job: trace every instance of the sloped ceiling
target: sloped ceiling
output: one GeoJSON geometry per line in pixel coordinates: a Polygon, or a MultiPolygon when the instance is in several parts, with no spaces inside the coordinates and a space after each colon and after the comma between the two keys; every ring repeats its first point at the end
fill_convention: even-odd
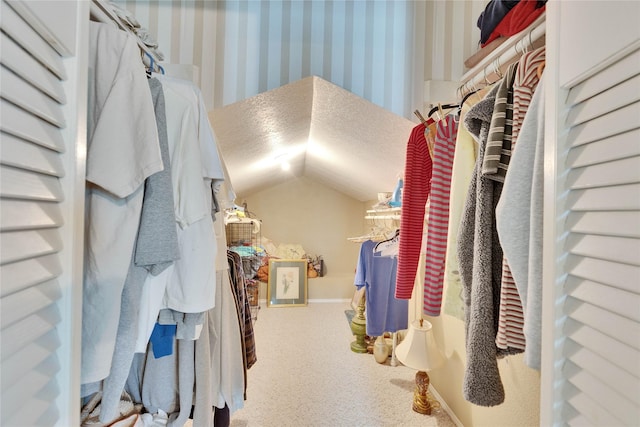
{"type": "Polygon", "coordinates": [[[209,117],[230,176],[232,186],[238,196],[246,196],[295,177],[306,176],[360,201],[375,200],[378,192],[392,191],[404,165],[406,145],[410,133],[415,124],[318,77],[312,76],[212,111],[209,117]],[[283,171],[281,164],[286,160],[290,165],[289,171],[283,171]]]}

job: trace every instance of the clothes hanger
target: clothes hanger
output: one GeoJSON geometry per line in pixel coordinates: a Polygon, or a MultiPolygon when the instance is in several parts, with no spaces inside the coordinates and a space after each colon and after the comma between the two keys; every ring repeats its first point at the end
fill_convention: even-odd
{"type": "Polygon", "coordinates": [[[419,119],[421,123],[426,125],[427,123],[427,121],[422,115],[418,109],[417,108],[414,112],[414,113],[419,119]]]}
{"type": "Polygon", "coordinates": [[[375,242],[379,242],[387,239],[387,237],[384,232],[384,231],[380,225],[376,224],[375,219],[374,222],[371,226],[369,233],[361,236],[353,237],[349,237],[346,239],[352,242],[361,243],[370,240],[375,242]]]}
{"type": "Polygon", "coordinates": [[[500,81],[500,78],[499,78],[492,82],[489,82],[488,78],[487,77],[487,69],[486,67],[483,71],[484,75],[484,79],[485,87],[489,87],[500,81]]]}
{"type": "Polygon", "coordinates": [[[392,237],[388,238],[377,243],[374,247],[373,252],[379,252],[385,249],[387,249],[389,244],[396,244],[398,243],[400,230],[397,228],[394,233],[392,237]]]}
{"type": "MultiPolygon", "coordinates": [[[[457,88],[456,93],[457,98],[460,99],[466,100],[467,94],[465,94],[464,89],[466,89],[467,83],[469,82],[466,82],[457,88]]],[[[461,115],[462,105],[462,100],[458,105],[458,110],[456,114],[455,119],[457,121],[459,121],[461,115]]]]}
{"type": "Polygon", "coordinates": [[[465,94],[458,106],[458,110],[457,114],[459,118],[464,104],[472,95],[476,94],[479,90],[480,89],[474,89],[465,94]]]}
{"type": "MultiPolygon", "coordinates": [[[[431,121],[435,120],[430,117],[433,113],[438,112],[438,116],[436,120],[434,121],[439,122],[446,117],[445,113],[444,115],[443,109],[453,109],[458,107],[458,104],[443,104],[439,103],[429,111],[429,117],[431,121]]],[[[447,122],[443,120],[443,126],[447,127],[447,122]]]]}
{"type": "MultiPolygon", "coordinates": [[[[143,56],[147,56],[149,58],[150,64],[149,66],[145,68],[145,73],[146,71],[147,78],[151,78],[153,70],[154,60],[152,57],[145,52],[143,50],[143,56]]],[[[143,59],[143,65],[144,63],[144,57],[143,59]]]]}
{"type": "Polygon", "coordinates": [[[153,72],[156,72],[156,66],[159,72],[164,75],[165,74],[165,70],[164,69],[161,65],[157,63],[152,55],[145,51],[143,51],[145,56],[147,56],[149,60],[149,66],[146,70],[147,76],[149,78],[151,77],[153,72]]]}
{"type": "MultiPolygon", "coordinates": [[[[428,116],[430,117],[437,111],[439,111],[439,114],[442,114],[442,110],[445,109],[452,109],[458,107],[458,104],[442,104],[438,103],[438,105],[434,106],[429,112],[428,116]]],[[[440,117],[439,120],[443,118],[444,117],[440,117]]]]}
{"type": "Polygon", "coordinates": [[[494,71],[496,75],[497,75],[499,79],[502,79],[504,76],[501,70],[500,57],[498,57],[494,62],[494,71]]]}

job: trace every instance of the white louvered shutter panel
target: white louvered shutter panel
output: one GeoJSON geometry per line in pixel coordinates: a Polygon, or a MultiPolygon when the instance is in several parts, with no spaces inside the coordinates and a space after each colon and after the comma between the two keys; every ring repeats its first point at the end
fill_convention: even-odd
{"type": "Polygon", "coordinates": [[[564,299],[561,310],[564,317],[562,348],[562,418],[568,426],[640,426],[640,50],[636,50],[610,66],[570,88],[565,106],[569,108],[566,120],[568,152],[565,161],[568,214],[564,226],[566,235],[564,251],[565,259],[564,299]]]}
{"type": "Polygon", "coordinates": [[[79,84],[78,61],[72,53],[77,47],[65,45],[47,25],[47,20],[59,20],[58,24],[75,29],[80,9],[72,3],[3,1],[1,5],[0,130],[0,325],[1,387],[0,426],[68,425],[78,417],[72,413],[78,409],[76,385],[79,339],[73,336],[79,322],[78,307],[81,284],[78,280],[78,253],[81,267],[82,219],[75,216],[83,209],[79,178],[85,167],[77,161],[78,149],[85,146],[77,125],[87,107],[79,101],[87,97],[79,84]],[[63,16],[44,16],[39,6],[56,8],[63,16]]]}

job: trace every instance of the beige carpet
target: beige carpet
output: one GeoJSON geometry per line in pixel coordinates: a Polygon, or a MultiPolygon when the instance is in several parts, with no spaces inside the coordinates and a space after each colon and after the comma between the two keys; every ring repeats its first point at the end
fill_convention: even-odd
{"type": "Polygon", "coordinates": [[[351,307],[346,303],[311,303],[306,307],[261,307],[255,325],[257,362],[248,372],[247,398],[244,408],[231,415],[231,427],[332,426],[419,426],[456,427],[443,409],[436,409],[431,416],[421,415],[411,410],[415,371],[400,364],[394,367],[377,363],[371,354],[355,354],[350,349],[350,343],[354,340],[344,314],[351,307]]]}

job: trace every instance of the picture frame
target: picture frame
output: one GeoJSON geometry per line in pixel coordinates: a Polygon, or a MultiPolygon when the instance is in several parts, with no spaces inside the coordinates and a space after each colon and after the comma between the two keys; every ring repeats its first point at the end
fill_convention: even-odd
{"type": "Polygon", "coordinates": [[[308,287],[307,280],[307,259],[269,259],[269,276],[267,290],[267,307],[284,307],[307,306],[307,291],[308,287]]]}

